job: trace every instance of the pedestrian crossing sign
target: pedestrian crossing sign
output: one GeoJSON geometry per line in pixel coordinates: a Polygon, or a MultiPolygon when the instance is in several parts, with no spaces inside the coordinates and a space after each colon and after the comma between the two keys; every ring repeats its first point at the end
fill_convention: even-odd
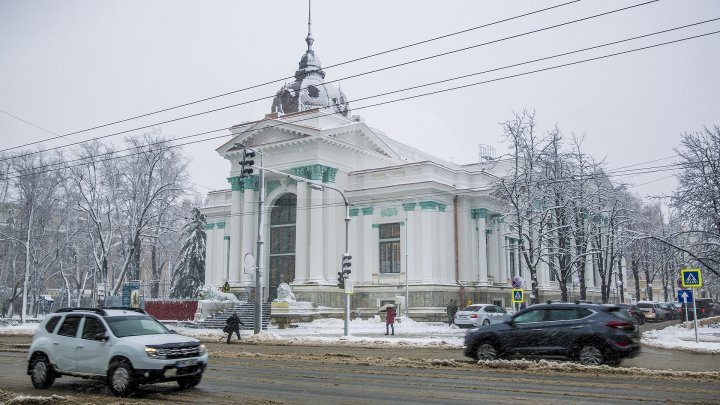
{"type": "Polygon", "coordinates": [[[512,301],[513,303],[522,302],[524,301],[524,291],[521,289],[512,289],[512,297],[513,295],[512,301]]]}
{"type": "Polygon", "coordinates": [[[702,281],[700,269],[685,269],[680,271],[681,275],[681,281],[683,287],[702,287],[702,281]]]}

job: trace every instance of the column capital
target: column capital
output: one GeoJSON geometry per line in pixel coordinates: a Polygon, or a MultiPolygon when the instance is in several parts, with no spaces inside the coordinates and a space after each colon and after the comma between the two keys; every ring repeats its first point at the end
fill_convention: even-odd
{"type": "Polygon", "coordinates": [[[243,191],[244,179],[243,177],[239,176],[235,176],[231,177],[228,177],[227,180],[231,185],[231,190],[234,191],[243,191]]]}
{"type": "Polygon", "coordinates": [[[483,218],[483,219],[487,218],[488,212],[488,210],[483,208],[474,208],[476,209],[471,209],[471,215],[472,219],[476,219],[483,218]]]}
{"type": "Polygon", "coordinates": [[[324,183],[334,183],[338,169],[320,164],[315,164],[292,168],[291,170],[294,175],[308,179],[317,181],[321,181],[324,183]]]}
{"type": "Polygon", "coordinates": [[[414,211],[415,209],[416,203],[412,202],[413,203],[404,203],[402,204],[404,211],[414,211]]]}
{"type": "Polygon", "coordinates": [[[363,215],[365,216],[372,215],[374,210],[373,207],[363,207],[362,210],[363,215]]]}
{"type": "Polygon", "coordinates": [[[419,203],[422,210],[434,210],[438,209],[438,203],[434,201],[422,201],[419,203]]]}

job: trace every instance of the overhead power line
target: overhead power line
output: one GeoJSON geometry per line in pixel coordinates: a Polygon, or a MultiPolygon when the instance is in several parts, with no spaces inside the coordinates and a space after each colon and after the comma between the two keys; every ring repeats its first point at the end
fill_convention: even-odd
{"type": "MultiPolygon", "coordinates": [[[[647,5],[660,1],[658,0],[651,0],[646,2],[633,5],[605,12],[526,32],[478,44],[409,61],[340,78],[325,82],[326,83],[332,83],[355,78],[413,64],[478,48],[484,46],[497,43],[508,40],[530,35],[549,30],[632,9],[638,7],[647,5]]],[[[88,140],[82,141],[47,149],[45,151],[58,149],[94,140],[102,139],[148,128],[155,126],[179,121],[252,103],[265,100],[272,99],[275,95],[271,95],[226,106],[147,125],[92,138],[88,140]]],[[[65,135],[71,135],[80,133],[151,115],[161,112],[171,110],[179,107],[173,107],[171,108],[130,118],[72,133],[65,135]]],[[[42,140],[31,143],[3,150],[0,150],[0,152],[40,143],[42,140]]],[[[43,151],[29,152],[29,154],[42,153],[43,151]]],[[[57,139],[58,137],[45,139],[45,141],[57,139]]],[[[249,87],[247,89],[255,88],[261,85],[249,87]]],[[[206,101],[213,98],[203,100],[206,101]]]]}
{"type": "MultiPolygon", "coordinates": [[[[356,110],[375,107],[407,100],[453,91],[470,87],[533,74],[594,61],[631,53],[643,50],[653,49],[658,47],[683,42],[688,40],[701,38],[720,33],[720,30],[683,38],[656,44],[633,49],[581,60],[516,74],[488,80],[435,91],[363,106],[355,109],[356,110]]],[[[227,137],[224,135],[169,146],[172,147],[178,147],[227,137]]],[[[302,118],[282,123],[261,128],[263,130],[282,125],[291,124],[315,118],[312,117],[308,118],[302,118]]],[[[223,128],[196,134],[174,139],[183,139],[226,130],[223,128]]],[[[128,155],[114,156],[109,159],[117,159],[133,155],[128,153],[128,155]]],[[[20,177],[23,175],[19,174],[13,177],[7,175],[5,179],[10,179],[20,177]]],[[[157,143],[160,144],[170,142],[174,140],[168,140],[157,143]]],[[[422,86],[415,86],[410,89],[418,88],[422,86]]],[[[327,117],[333,113],[325,113],[327,117]]]]}

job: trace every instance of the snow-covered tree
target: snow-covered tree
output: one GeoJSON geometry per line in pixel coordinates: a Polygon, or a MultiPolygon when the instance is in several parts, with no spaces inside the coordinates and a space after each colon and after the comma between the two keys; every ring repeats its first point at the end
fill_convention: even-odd
{"type": "Polygon", "coordinates": [[[172,277],[172,284],[171,297],[176,298],[192,297],[199,287],[204,283],[205,277],[206,237],[206,218],[198,208],[193,208],[191,214],[191,219],[184,227],[182,232],[185,242],[181,250],[178,264],[172,277]]]}

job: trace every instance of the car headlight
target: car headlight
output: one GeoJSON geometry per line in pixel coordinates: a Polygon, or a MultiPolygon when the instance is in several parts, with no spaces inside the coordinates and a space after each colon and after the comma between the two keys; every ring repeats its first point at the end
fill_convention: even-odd
{"type": "Polygon", "coordinates": [[[206,355],[208,352],[208,350],[205,344],[201,344],[200,347],[200,356],[206,355]]]}
{"type": "Polygon", "coordinates": [[[147,347],[146,345],[145,351],[147,355],[151,358],[158,359],[164,359],[166,358],[166,354],[164,349],[160,349],[152,347],[147,347]]]}

